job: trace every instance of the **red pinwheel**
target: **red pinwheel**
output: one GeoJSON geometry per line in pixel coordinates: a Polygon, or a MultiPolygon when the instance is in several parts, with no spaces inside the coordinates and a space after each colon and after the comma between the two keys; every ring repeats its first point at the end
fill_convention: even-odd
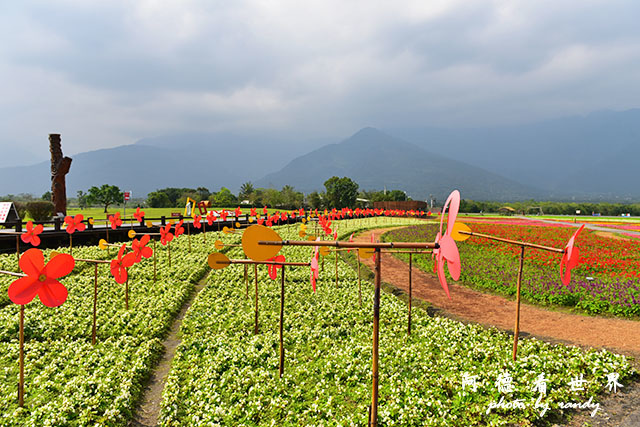
{"type": "Polygon", "coordinates": [[[257,217],[257,212],[256,208],[251,208],[250,212],[250,216],[257,217]]]}
{"type": "Polygon", "coordinates": [[[266,205],[265,207],[264,205],[263,210],[264,215],[267,215],[268,213],[268,209],[266,205]]]}
{"type": "Polygon", "coordinates": [[[145,213],[143,210],[142,212],[139,206],[136,211],[133,215],[135,219],[139,222],[142,222],[145,215],[145,213]]]}
{"type": "Polygon", "coordinates": [[[127,278],[127,268],[131,266],[135,263],[135,256],[132,252],[122,257],[126,247],[126,244],[122,244],[120,248],[118,253],[117,258],[111,261],[110,268],[111,272],[115,279],[117,283],[121,284],[126,282],[127,278]]]}
{"type": "Polygon", "coordinates": [[[334,240],[337,240],[337,230],[335,230],[334,233],[333,238],[334,236],[334,240]]]}
{"type": "Polygon", "coordinates": [[[9,285],[8,294],[11,301],[17,304],[24,305],[32,301],[37,294],[42,303],[49,307],[56,307],[61,305],[67,300],[68,290],[57,279],[70,273],[73,269],[75,265],[75,261],[73,257],[67,254],[60,254],[54,257],[45,265],[43,252],[38,249],[28,249],[21,257],[19,261],[19,267],[28,276],[20,278],[9,285]]]}
{"type": "Polygon", "coordinates": [[[460,194],[458,190],[454,190],[447,199],[443,208],[441,217],[440,230],[436,236],[435,243],[439,244],[439,248],[434,249],[433,253],[437,270],[437,274],[440,282],[448,297],[450,298],[449,292],[444,271],[444,261],[446,260],[450,275],[456,281],[459,279],[461,271],[461,264],[458,249],[452,236],[451,236],[460,205],[460,194]],[[442,236],[442,231],[444,216],[448,206],[449,208],[449,213],[447,221],[447,228],[446,233],[442,236]]]}
{"type": "Polygon", "coordinates": [[[265,221],[264,218],[260,217],[257,220],[257,224],[259,225],[263,225],[265,221]]]}
{"type": "MultiPolygon", "coordinates": [[[[349,242],[352,242],[350,243],[354,242],[354,233],[352,233],[349,239],[349,242]]],[[[347,253],[350,253],[351,251],[351,249],[349,249],[348,248],[347,253]]]]}
{"type": "Polygon", "coordinates": [[[182,227],[184,220],[180,220],[176,225],[175,230],[175,236],[177,237],[184,233],[184,227],[182,227]]]}
{"type": "MultiPolygon", "coordinates": [[[[270,264],[269,263],[268,268],[269,277],[274,281],[277,277],[277,270],[282,268],[283,266],[282,265],[274,264],[270,264]]],[[[284,262],[286,261],[284,256],[283,255],[279,255],[272,258],[268,259],[268,261],[280,262],[284,262]]]]}
{"type": "Polygon", "coordinates": [[[300,208],[299,211],[299,216],[301,216],[301,217],[305,215],[305,212],[303,208],[300,208]]]}
{"type": "Polygon", "coordinates": [[[120,211],[115,213],[117,214],[109,216],[110,226],[114,230],[118,227],[122,225],[122,220],[120,215],[120,211]]]}
{"type": "Polygon", "coordinates": [[[193,222],[193,226],[197,229],[201,228],[201,222],[202,218],[201,215],[196,215],[194,218],[193,222]]]}
{"type": "Polygon", "coordinates": [[[562,283],[566,286],[568,286],[570,282],[571,276],[571,270],[578,265],[579,261],[579,251],[577,247],[574,247],[575,240],[586,225],[583,224],[572,236],[569,240],[565,248],[565,251],[560,264],[560,270],[562,283]]]}
{"type": "Polygon", "coordinates": [[[221,210],[223,211],[220,213],[220,217],[221,216],[223,221],[226,221],[227,217],[229,213],[225,210],[221,210]]]}
{"type": "MultiPolygon", "coordinates": [[[[318,246],[315,246],[314,253],[310,262],[310,266],[311,270],[310,279],[314,294],[316,291],[316,281],[319,275],[319,251],[318,246]]],[[[316,240],[318,241],[321,239],[317,238],[316,240]]]]}
{"type": "Polygon", "coordinates": [[[146,258],[150,258],[153,254],[153,250],[149,247],[146,246],[150,240],[150,235],[145,235],[139,240],[135,238],[132,242],[132,253],[134,257],[135,262],[141,262],[142,257],[146,258]]]}
{"type": "Polygon", "coordinates": [[[83,222],[83,214],[78,214],[74,216],[66,216],[64,220],[65,224],[67,224],[66,231],[68,234],[72,234],[76,231],[85,231],[86,226],[83,222]]]}
{"type": "Polygon", "coordinates": [[[162,227],[161,226],[159,230],[161,235],[161,244],[165,246],[174,238],[174,235],[170,232],[171,228],[171,224],[167,224],[164,228],[162,227]]]}
{"type": "Polygon", "coordinates": [[[242,211],[240,207],[238,206],[235,210],[234,212],[236,219],[241,215],[242,215],[242,211]]]}
{"type": "Polygon", "coordinates": [[[207,214],[206,218],[207,224],[211,226],[212,225],[214,220],[214,216],[213,211],[209,211],[207,214]]]}
{"type": "Polygon", "coordinates": [[[25,243],[31,243],[32,246],[38,246],[41,241],[39,235],[43,230],[43,225],[39,224],[33,227],[33,221],[28,221],[26,225],[27,231],[21,235],[21,240],[25,243]]]}

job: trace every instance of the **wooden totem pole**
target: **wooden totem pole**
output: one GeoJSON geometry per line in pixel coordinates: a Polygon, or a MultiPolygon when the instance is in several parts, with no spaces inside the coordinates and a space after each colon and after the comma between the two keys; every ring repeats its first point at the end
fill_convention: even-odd
{"type": "Polygon", "coordinates": [[[60,134],[50,134],[49,136],[51,159],[51,196],[54,207],[54,215],[61,213],[66,216],[67,202],[65,176],[69,171],[72,160],[70,157],[64,157],[62,151],[60,134]]]}

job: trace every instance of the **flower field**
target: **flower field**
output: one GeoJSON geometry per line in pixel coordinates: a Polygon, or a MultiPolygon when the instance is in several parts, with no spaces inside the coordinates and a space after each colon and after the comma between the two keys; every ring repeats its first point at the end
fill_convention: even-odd
{"type": "MultiPolygon", "coordinates": [[[[528,248],[525,252],[525,265],[522,286],[522,298],[535,303],[575,307],[590,314],[607,313],[620,316],[635,317],[640,316],[640,241],[604,237],[585,228],[578,238],[576,245],[580,251],[580,263],[572,272],[571,285],[564,287],[560,281],[560,255],[528,248]]],[[[461,282],[476,288],[492,290],[504,295],[515,295],[518,270],[519,247],[472,236],[466,241],[458,243],[462,264],[461,282]]],[[[524,223],[520,220],[494,221],[467,221],[474,232],[560,248],[564,248],[568,239],[574,232],[576,228],[560,225],[537,223],[533,225],[524,223]]],[[[433,240],[439,225],[427,224],[392,232],[386,235],[385,239],[398,241],[433,240]]],[[[433,263],[429,257],[416,257],[416,262],[427,271],[433,271],[433,263]]]]}
{"type": "MultiPolygon", "coordinates": [[[[278,378],[279,346],[280,279],[269,281],[265,266],[258,268],[260,293],[259,335],[254,335],[254,289],[252,268],[247,298],[242,266],[234,265],[210,273],[207,284],[187,313],[182,325],[182,342],[177,351],[163,396],[161,426],[219,425],[253,426],[258,425],[366,425],[371,386],[372,284],[363,281],[363,306],[358,305],[357,273],[340,258],[339,263],[340,282],[336,290],[333,259],[330,255],[318,280],[316,294],[311,291],[308,267],[286,268],[286,284],[284,338],[286,357],[284,376],[278,378]]],[[[582,352],[579,348],[548,344],[532,339],[521,341],[519,361],[511,360],[511,337],[500,332],[441,318],[431,318],[422,310],[414,310],[412,336],[406,335],[407,305],[391,295],[383,292],[381,305],[379,425],[433,425],[528,425],[557,417],[564,402],[585,401],[605,389],[608,374],[619,374],[621,381],[632,373],[632,369],[624,357],[601,351],[582,352]],[[521,403],[522,407],[507,409],[495,408],[500,399],[521,403]],[[546,381],[546,394],[541,395],[533,386],[542,374],[546,381]],[[584,378],[584,390],[573,391],[568,383],[575,378],[584,378]],[[509,377],[511,388],[501,389],[496,385],[509,377]],[[476,390],[472,390],[465,381],[474,378],[476,390]]],[[[305,262],[311,258],[312,248],[283,247],[287,261],[305,262]]],[[[289,226],[278,229],[284,239],[297,239],[298,227],[289,226]]],[[[342,220],[338,229],[343,239],[357,226],[342,220]]],[[[242,250],[233,248],[227,254],[232,258],[242,258],[242,250]]]]}

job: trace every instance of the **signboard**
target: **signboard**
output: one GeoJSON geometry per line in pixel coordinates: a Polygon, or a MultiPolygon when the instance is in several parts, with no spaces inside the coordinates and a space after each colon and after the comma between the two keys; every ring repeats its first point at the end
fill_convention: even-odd
{"type": "Polygon", "coordinates": [[[129,191],[125,191],[124,194],[124,200],[126,201],[130,200],[131,192],[129,191]]]}
{"type": "Polygon", "coordinates": [[[9,221],[16,221],[20,219],[18,215],[17,211],[13,203],[14,202],[0,202],[0,224],[9,221]]]}

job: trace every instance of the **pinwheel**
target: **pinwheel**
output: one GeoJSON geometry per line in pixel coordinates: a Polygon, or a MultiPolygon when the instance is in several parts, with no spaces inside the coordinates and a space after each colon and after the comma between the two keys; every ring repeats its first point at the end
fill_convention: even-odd
{"type": "Polygon", "coordinates": [[[142,223],[145,216],[145,212],[143,210],[142,212],[139,206],[136,211],[133,215],[136,220],[141,223],[142,223]]]}
{"type": "Polygon", "coordinates": [[[335,229],[334,234],[333,236],[334,240],[338,240],[337,237],[337,229],[336,231],[335,229]]]}
{"type": "Polygon", "coordinates": [[[263,210],[264,215],[267,215],[268,213],[268,209],[266,205],[265,207],[264,205],[263,210]]]}
{"type": "Polygon", "coordinates": [[[66,288],[57,279],[70,273],[73,269],[75,265],[75,261],[72,256],[65,254],[60,254],[54,257],[45,265],[43,252],[38,249],[28,249],[21,257],[19,263],[19,267],[27,275],[16,280],[9,286],[8,293],[10,300],[16,304],[22,305],[29,304],[37,294],[42,303],[46,306],[51,307],[56,307],[61,305],[66,301],[68,293],[66,288]]]}
{"type": "MultiPolygon", "coordinates": [[[[352,243],[354,242],[354,233],[352,233],[349,239],[349,242],[352,243]]],[[[348,248],[347,253],[350,253],[351,251],[351,249],[349,249],[348,248]]]]}
{"type": "MultiPolygon", "coordinates": [[[[282,268],[282,265],[274,264],[269,264],[268,267],[268,271],[269,277],[274,281],[277,277],[277,270],[282,268]]],[[[271,261],[283,263],[287,261],[283,255],[278,255],[274,257],[267,260],[267,261],[271,261]]]]}
{"type": "Polygon", "coordinates": [[[315,246],[314,253],[310,262],[310,270],[311,268],[310,280],[314,294],[316,291],[316,281],[319,276],[319,250],[318,246],[315,246]]]}
{"type": "Polygon", "coordinates": [[[176,225],[175,227],[175,231],[174,231],[176,238],[184,233],[184,227],[182,227],[184,220],[180,220],[176,225]]]}
{"type": "Polygon", "coordinates": [[[202,218],[201,215],[196,215],[193,220],[193,223],[194,227],[198,229],[201,228],[201,222],[202,218]]]}
{"type": "Polygon", "coordinates": [[[234,214],[236,219],[239,218],[240,215],[242,215],[242,211],[240,207],[239,206],[235,209],[234,214]]]}
{"type": "Polygon", "coordinates": [[[111,261],[110,266],[110,270],[115,279],[117,283],[122,284],[126,282],[127,278],[127,268],[131,266],[135,263],[135,256],[132,252],[124,256],[123,255],[127,245],[123,244],[120,248],[118,252],[117,258],[111,261]]]}
{"type": "Polygon", "coordinates": [[[32,221],[28,221],[26,225],[26,231],[20,236],[22,241],[25,243],[29,243],[33,246],[38,246],[41,241],[39,235],[43,230],[43,225],[39,224],[34,227],[32,221]]]}
{"type": "Polygon", "coordinates": [[[586,225],[583,224],[572,236],[565,247],[565,251],[561,260],[560,267],[561,280],[564,285],[567,286],[569,285],[571,277],[571,270],[578,265],[579,261],[579,251],[577,247],[574,248],[575,240],[586,225]]]}
{"type": "Polygon", "coordinates": [[[118,227],[122,225],[122,220],[120,216],[120,212],[116,212],[116,214],[114,215],[109,216],[110,226],[114,230],[118,227]]]}
{"type": "Polygon", "coordinates": [[[444,270],[444,262],[446,260],[450,275],[456,281],[459,279],[461,271],[461,264],[458,249],[452,236],[451,237],[458,212],[460,203],[460,194],[458,190],[454,190],[447,199],[444,205],[441,216],[440,229],[435,239],[435,243],[439,244],[439,248],[434,249],[433,253],[437,270],[438,279],[446,294],[450,298],[444,270]],[[444,219],[444,215],[447,210],[448,207],[449,213],[447,221],[447,229],[444,235],[442,233],[444,219]]]}
{"type": "Polygon", "coordinates": [[[221,218],[222,216],[222,221],[226,221],[227,218],[229,213],[225,210],[223,209],[220,214],[221,218]]]}
{"type": "Polygon", "coordinates": [[[263,225],[265,222],[264,218],[260,217],[257,220],[257,224],[259,225],[263,225]]]}
{"type": "Polygon", "coordinates": [[[206,218],[207,224],[211,226],[212,225],[215,218],[214,219],[214,215],[213,211],[209,211],[206,216],[206,218]]]}
{"type": "Polygon", "coordinates": [[[76,231],[85,231],[86,226],[83,222],[83,214],[78,214],[74,216],[66,216],[64,220],[65,224],[67,224],[66,231],[68,234],[72,234],[76,231]]]}
{"type": "Polygon", "coordinates": [[[144,235],[140,240],[134,239],[132,242],[132,253],[134,256],[134,260],[136,263],[141,262],[143,256],[145,258],[150,258],[153,254],[153,250],[149,247],[146,246],[150,240],[150,235],[144,235]]]}
{"type": "Polygon", "coordinates": [[[164,247],[165,246],[174,238],[174,235],[170,232],[171,230],[171,224],[167,224],[164,228],[162,227],[159,229],[161,237],[161,243],[164,247]]]}
{"type": "Polygon", "coordinates": [[[250,212],[250,216],[255,217],[257,217],[258,213],[257,215],[257,210],[254,206],[254,208],[251,208],[250,212]]]}

